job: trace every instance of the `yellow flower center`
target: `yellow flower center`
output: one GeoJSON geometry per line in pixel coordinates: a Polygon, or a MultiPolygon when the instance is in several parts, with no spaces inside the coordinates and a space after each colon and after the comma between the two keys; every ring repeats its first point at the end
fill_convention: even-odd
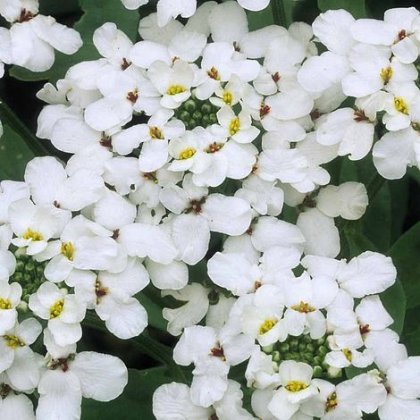
{"type": "Polygon", "coordinates": [[[307,388],[308,388],[308,384],[305,383],[301,381],[289,381],[285,387],[288,391],[293,392],[298,392],[307,388]]]}
{"type": "Polygon", "coordinates": [[[230,123],[229,130],[230,135],[232,136],[236,134],[240,129],[240,121],[238,117],[232,119],[230,123]]]}
{"type": "Polygon", "coordinates": [[[9,299],[1,298],[0,299],[0,309],[7,310],[12,308],[12,304],[10,300],[9,299]]]}
{"type": "Polygon", "coordinates": [[[64,299],[59,299],[61,300],[57,300],[50,308],[50,319],[53,319],[58,317],[62,313],[64,306],[64,299]]]}
{"type": "Polygon", "coordinates": [[[380,72],[380,76],[383,81],[383,82],[385,85],[389,83],[393,75],[393,71],[392,67],[388,66],[390,67],[382,68],[380,72]]]}
{"type": "Polygon", "coordinates": [[[196,149],[189,147],[180,152],[179,157],[180,160],[185,160],[190,158],[194,156],[196,152],[196,149]]]}
{"type": "Polygon", "coordinates": [[[349,362],[352,362],[352,351],[350,349],[346,348],[342,350],[342,351],[346,358],[349,362]]]}
{"type": "Polygon", "coordinates": [[[149,128],[149,134],[152,139],[156,139],[160,140],[164,138],[162,131],[157,127],[155,126],[149,128]]]}
{"type": "Polygon", "coordinates": [[[336,408],[338,404],[336,392],[332,392],[327,398],[326,403],[326,412],[328,412],[336,408]]]}
{"type": "Polygon", "coordinates": [[[170,85],[167,90],[167,94],[172,96],[178,94],[182,93],[186,91],[186,89],[184,86],[180,85],[170,85]]]}
{"type": "Polygon", "coordinates": [[[222,100],[228,105],[231,105],[232,103],[233,97],[232,93],[228,91],[224,91],[222,100]]]}
{"type": "Polygon", "coordinates": [[[61,248],[61,253],[69,260],[73,262],[75,249],[73,243],[69,241],[69,242],[62,243],[61,248]]]}
{"type": "Polygon", "coordinates": [[[33,229],[28,228],[25,232],[23,236],[23,239],[28,240],[37,241],[41,241],[44,239],[41,233],[31,230],[33,229]]]}
{"type": "Polygon", "coordinates": [[[308,304],[308,303],[301,301],[300,302],[300,303],[296,305],[294,305],[290,308],[292,309],[299,312],[304,313],[308,313],[313,312],[317,309],[308,304]]]}
{"type": "Polygon", "coordinates": [[[259,329],[259,334],[262,335],[266,333],[272,329],[277,323],[278,321],[274,319],[267,319],[261,325],[259,329]]]}
{"type": "Polygon", "coordinates": [[[399,112],[404,114],[408,116],[409,112],[408,106],[403,97],[394,97],[394,103],[395,109],[399,112]]]}
{"type": "Polygon", "coordinates": [[[18,336],[12,335],[5,335],[4,337],[7,346],[13,348],[11,349],[15,349],[18,347],[24,347],[25,345],[26,344],[17,337],[18,336]]]}

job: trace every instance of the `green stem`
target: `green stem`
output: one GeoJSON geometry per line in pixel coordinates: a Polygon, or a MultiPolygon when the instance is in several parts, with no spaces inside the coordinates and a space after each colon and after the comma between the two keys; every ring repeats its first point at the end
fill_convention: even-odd
{"type": "Polygon", "coordinates": [[[286,27],[287,29],[288,25],[288,22],[286,13],[284,5],[284,0],[272,0],[273,19],[275,24],[286,27]]]}
{"type": "Polygon", "coordinates": [[[40,142],[40,141],[29,129],[17,116],[13,111],[5,102],[0,100],[0,120],[5,124],[6,124],[22,137],[22,138],[35,155],[40,156],[44,156],[49,154],[48,150],[40,142]]]}

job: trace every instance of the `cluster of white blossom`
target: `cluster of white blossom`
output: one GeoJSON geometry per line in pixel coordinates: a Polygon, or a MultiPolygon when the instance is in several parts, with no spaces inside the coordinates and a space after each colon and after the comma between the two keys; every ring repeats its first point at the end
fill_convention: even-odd
{"type": "MultiPolygon", "coordinates": [[[[330,186],[330,175],[324,165],[342,155],[359,161],[372,150],[377,172],[390,179],[403,176],[407,166],[420,166],[420,126],[418,76],[415,64],[420,48],[420,14],[415,8],[388,10],[384,22],[354,18],[342,9],[321,14],[312,25],[293,23],[288,29],[273,25],[249,33],[244,1],[206,2],[196,10],[196,1],[159,1],[158,12],[141,19],[139,29],[141,41],[134,43],[111,22],[95,30],[93,42],[102,58],[73,65],[55,87],[48,82],[37,96],[48,103],[39,114],[37,136],[50,141],[59,150],[71,155],[65,164],[54,157],[37,157],[27,164],[23,182],[2,181],[0,185],[0,415],[5,418],[34,419],[31,399],[39,395],[36,411],[37,420],[79,419],[82,396],[106,402],[120,395],[127,382],[127,369],[119,358],[91,352],[75,353],[86,311],[94,311],[113,335],[125,340],[141,334],[148,324],[147,313],[136,297],[149,283],[183,305],[162,310],[170,334],[181,337],[173,352],[176,364],[194,367],[191,385],[176,383],[161,386],[154,394],[153,409],[157,420],[192,419],[254,419],[242,405],[244,391],[256,416],[262,420],[356,419],[378,410],[381,420],[410,419],[420,416],[420,357],[408,357],[379,295],[395,283],[397,273],[390,258],[370,251],[348,260],[340,259],[340,237],[334,219],[358,220],[365,212],[369,199],[364,185],[353,181],[330,186]],[[296,225],[282,220],[283,204],[296,208],[296,225]],[[199,264],[207,269],[202,278],[192,277],[190,267],[199,264]],[[353,107],[339,108],[347,97],[356,97],[353,107]],[[191,17],[184,23],[169,18],[178,16],[191,17]],[[317,54],[321,42],[329,51],[317,54]],[[46,357],[38,355],[44,343],[46,357]]],[[[13,53],[14,31],[52,49],[45,39],[63,46],[62,37],[41,31],[34,0],[0,1],[0,12],[14,24],[9,32],[13,53]]],[[[33,57],[12,61],[37,71],[33,57]]],[[[128,8],[137,8],[145,1],[123,1],[128,8]]],[[[51,21],[48,28],[71,32],[51,21]]]]}

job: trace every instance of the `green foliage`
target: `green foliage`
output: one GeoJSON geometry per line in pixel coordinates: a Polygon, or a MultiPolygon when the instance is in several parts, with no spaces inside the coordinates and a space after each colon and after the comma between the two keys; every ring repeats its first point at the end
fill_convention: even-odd
{"type": "Polygon", "coordinates": [[[390,250],[390,254],[396,267],[407,297],[407,308],[413,308],[420,305],[420,265],[419,261],[420,255],[420,222],[415,225],[403,235],[399,239],[390,250]]]}
{"type": "Polygon", "coordinates": [[[123,6],[120,0],[80,0],[80,5],[84,13],[80,20],[73,27],[78,31],[82,37],[84,43],[82,47],[76,54],[69,56],[57,52],[55,62],[52,68],[46,72],[36,73],[27,70],[17,66],[13,66],[10,70],[10,75],[22,81],[35,81],[46,80],[53,82],[63,77],[69,68],[69,67],[82,61],[94,60],[100,57],[92,41],[93,32],[99,27],[106,22],[113,22],[133,40],[137,39],[136,38],[139,19],[139,14],[128,10],[123,6]]]}
{"type": "Polygon", "coordinates": [[[156,388],[162,384],[171,382],[172,378],[168,374],[167,368],[162,367],[141,370],[129,369],[129,378],[128,383],[122,395],[116,399],[112,401],[104,403],[89,399],[84,399],[82,406],[82,420],[132,420],[134,417],[142,420],[153,420],[152,407],[152,397],[156,388]]]}
{"type": "Polygon", "coordinates": [[[13,180],[20,181],[22,180],[27,162],[35,156],[31,149],[17,132],[7,125],[4,125],[4,133],[0,140],[0,180],[13,180]]]}
{"type": "Polygon", "coordinates": [[[319,9],[323,12],[330,10],[344,9],[348,11],[356,18],[362,18],[367,16],[365,0],[318,0],[318,5],[319,9]]]}

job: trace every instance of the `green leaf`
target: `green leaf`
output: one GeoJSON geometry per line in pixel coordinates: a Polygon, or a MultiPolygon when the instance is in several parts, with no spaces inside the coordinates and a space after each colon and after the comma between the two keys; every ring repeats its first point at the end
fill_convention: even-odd
{"type": "Polygon", "coordinates": [[[149,297],[143,293],[139,293],[136,297],[145,308],[147,312],[148,316],[148,321],[149,325],[162,331],[167,331],[167,321],[163,318],[162,313],[162,308],[149,297]]]}
{"type": "Polygon", "coordinates": [[[391,209],[391,196],[388,184],[384,184],[370,202],[363,217],[363,229],[366,236],[376,247],[379,252],[385,252],[389,249],[391,242],[391,228],[392,224],[391,209]]]}
{"type": "Polygon", "coordinates": [[[135,419],[148,420],[153,420],[154,418],[152,411],[152,399],[154,391],[161,385],[172,381],[172,378],[168,376],[167,368],[161,367],[142,370],[129,369],[129,376],[128,383],[122,395],[112,401],[104,403],[89,399],[84,399],[82,405],[82,420],[131,420],[135,419]]]}
{"type": "Polygon", "coordinates": [[[114,22],[130,39],[135,40],[137,35],[138,22],[140,17],[138,13],[134,11],[130,11],[123,6],[121,0],[80,0],[80,5],[85,15],[73,26],[81,35],[84,43],[82,47],[76,54],[69,56],[56,51],[56,59],[52,68],[45,72],[35,73],[21,67],[13,66],[10,70],[10,75],[20,80],[27,81],[33,81],[48,80],[53,83],[59,79],[63,78],[69,67],[82,61],[94,60],[100,57],[96,49],[93,44],[92,37],[95,30],[106,22],[114,22]]]}
{"type": "Polygon", "coordinates": [[[393,246],[390,251],[390,255],[396,268],[407,297],[407,308],[411,308],[420,305],[420,266],[419,262],[420,252],[420,221],[399,238],[399,239],[393,246]]]}
{"type": "Polygon", "coordinates": [[[406,295],[400,280],[397,278],[395,284],[384,292],[380,294],[380,298],[384,306],[388,312],[394,320],[394,323],[389,327],[400,335],[403,329],[406,309],[406,295]]]}
{"type": "Polygon", "coordinates": [[[418,320],[419,313],[420,307],[415,307],[407,310],[405,317],[404,329],[401,338],[401,342],[403,342],[406,346],[410,355],[416,355],[420,354],[420,326],[418,320]]]}
{"type": "Polygon", "coordinates": [[[4,125],[4,133],[0,140],[0,180],[13,180],[20,181],[22,180],[27,162],[36,156],[27,144],[18,133],[7,125],[4,125]]]}
{"type": "Polygon", "coordinates": [[[362,18],[367,16],[366,6],[365,4],[365,0],[318,0],[318,5],[319,9],[323,12],[330,10],[344,9],[351,13],[355,18],[362,18]]]}

